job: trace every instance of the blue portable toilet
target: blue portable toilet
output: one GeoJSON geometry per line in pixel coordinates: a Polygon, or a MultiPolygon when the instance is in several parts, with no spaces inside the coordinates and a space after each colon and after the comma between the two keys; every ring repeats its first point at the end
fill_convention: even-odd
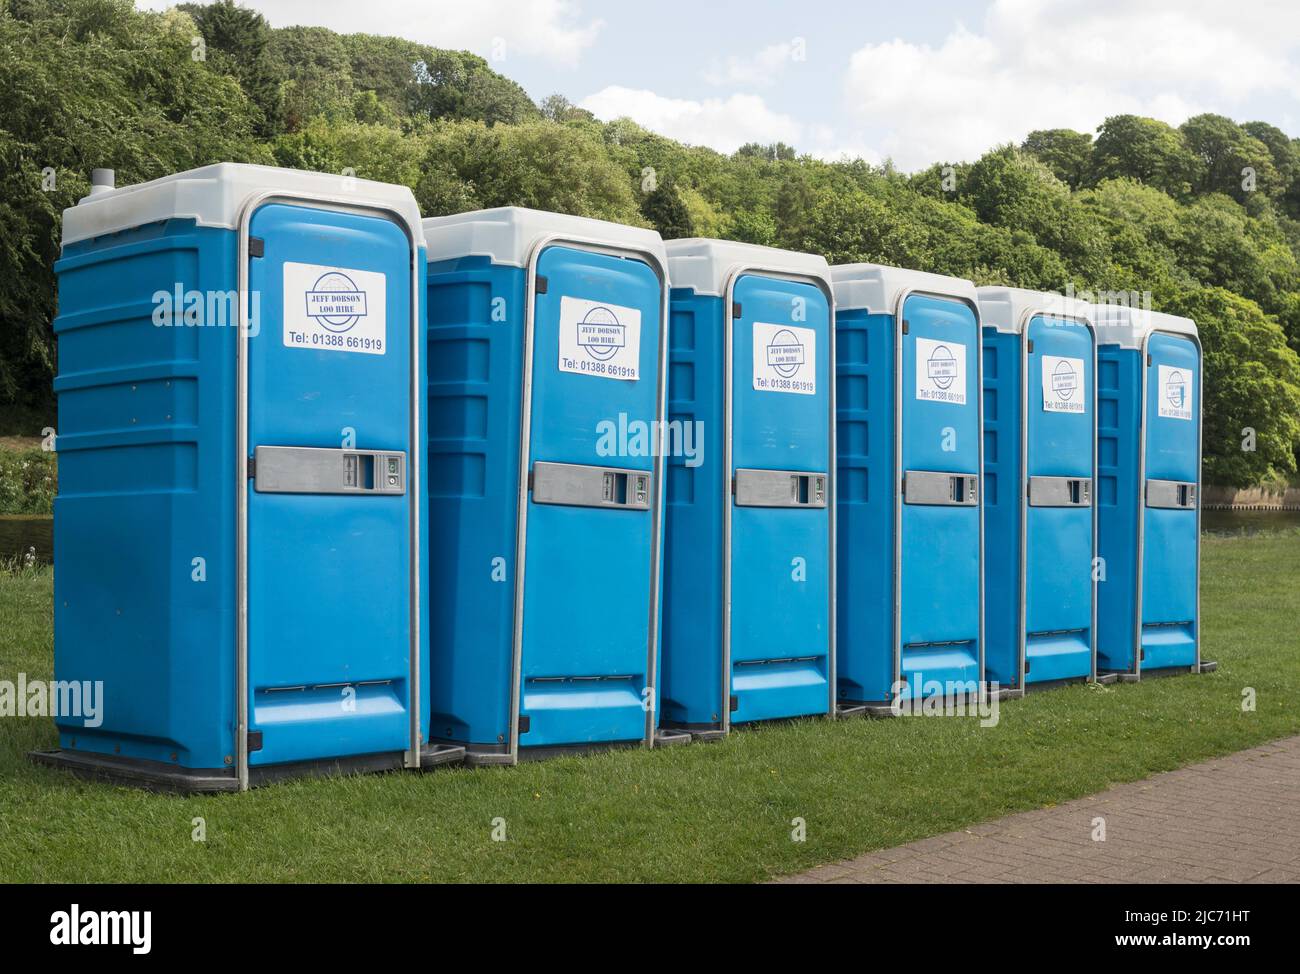
{"type": "Polygon", "coordinates": [[[655,744],[660,615],[663,481],[657,439],[664,415],[667,302],[666,259],[657,232],[585,218],[510,207],[428,219],[429,492],[431,552],[450,580],[432,591],[431,666],[431,732],[435,740],[466,746],[470,764],[507,763],[568,749],[624,743],[655,744]]]}
{"type": "Polygon", "coordinates": [[[218,164],[128,187],[113,188],[111,171],[97,171],[92,194],[64,213],[57,316],[60,483],[55,508],[55,678],[103,690],[98,722],[59,716],[60,751],[33,758],[88,773],[183,790],[233,790],[285,774],[323,768],[418,766],[426,714],[424,630],[427,606],[423,476],[423,233],[410,189],[352,178],[248,165],[218,164]]]}
{"type": "Polygon", "coordinates": [[[1098,668],[1131,683],[1144,675],[1213,671],[1216,664],[1202,661],[1199,622],[1200,487],[1203,359],[1195,322],[1186,318],[1118,304],[1094,304],[1092,317],[1098,333],[1098,503],[1101,576],[1098,587],[1098,668]]]}
{"type": "Polygon", "coordinates": [[[849,264],[831,267],[836,308],[837,354],[838,697],[842,711],[890,712],[892,706],[939,695],[969,697],[983,692],[982,510],[980,485],[982,469],[980,315],[975,287],[967,280],[877,265],[849,264]]]}
{"type": "Polygon", "coordinates": [[[720,240],[684,239],[665,242],[671,283],[669,393],[667,434],[668,476],[662,722],[702,737],[724,735],[732,723],[835,712],[834,397],[833,300],[826,261],[818,256],[720,240]]]}
{"type": "Polygon", "coordinates": [[[1012,696],[1032,687],[1095,679],[1095,589],[1096,345],[1089,305],[1052,294],[1004,287],[978,288],[983,334],[984,523],[988,558],[985,585],[986,681],[1012,696]]]}

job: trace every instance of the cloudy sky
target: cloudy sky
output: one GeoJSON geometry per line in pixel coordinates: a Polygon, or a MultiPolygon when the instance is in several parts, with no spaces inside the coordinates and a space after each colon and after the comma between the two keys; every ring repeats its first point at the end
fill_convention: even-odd
{"type": "MultiPolygon", "coordinates": [[[[994,144],[1019,140],[1034,128],[1068,127],[1091,132],[1111,113],[1141,113],[1177,124],[1192,114],[1212,110],[1243,120],[1264,119],[1300,137],[1300,2],[1289,0],[991,0],[987,2],[839,0],[660,0],[656,4],[605,0],[246,0],[275,26],[309,23],[341,31],[395,34],[432,45],[478,52],[537,99],[557,91],[605,120],[625,115],[667,136],[729,152],[747,141],[784,142],[821,157],[893,158],[902,169],[973,158],[994,144]]],[[[159,9],[172,5],[164,0],[136,0],[139,7],[159,9]]]]}

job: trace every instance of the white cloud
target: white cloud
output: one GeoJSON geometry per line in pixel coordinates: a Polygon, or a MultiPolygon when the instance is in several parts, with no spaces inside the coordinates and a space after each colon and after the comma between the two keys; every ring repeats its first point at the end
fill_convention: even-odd
{"type": "MultiPolygon", "coordinates": [[[[469,50],[491,60],[494,67],[508,74],[509,59],[516,55],[541,59],[565,67],[576,67],[585,51],[596,42],[605,21],[583,16],[577,0],[365,0],[364,4],[341,0],[252,0],[250,4],[275,27],[297,25],[322,26],[342,33],[361,32],[402,37],[436,47],[469,50]]],[[[176,5],[176,0],[135,0],[138,8],[160,10],[176,5]]]]}
{"type": "Polygon", "coordinates": [[[708,146],[722,152],[731,152],[748,142],[773,143],[780,141],[798,146],[804,126],[789,116],[772,111],[758,95],[734,94],[725,99],[713,98],[700,101],[665,97],[649,90],[609,86],[579,101],[579,105],[604,120],[626,116],[652,131],[689,144],[708,146]]]}
{"type": "Polygon", "coordinates": [[[755,87],[773,85],[783,73],[787,66],[796,60],[803,61],[806,55],[806,44],[803,38],[796,38],[790,41],[770,45],[748,57],[730,56],[721,61],[715,60],[704,73],[703,78],[711,85],[737,85],[755,87]]]}
{"type": "Polygon", "coordinates": [[[1280,95],[1294,99],[1300,87],[1295,55],[1300,45],[1300,6],[1285,0],[1258,0],[1232,5],[1206,0],[1155,0],[1140,5],[1120,0],[995,0],[978,32],[959,26],[936,47],[895,40],[865,45],[852,55],[845,80],[845,111],[872,134],[872,143],[906,170],[941,160],[971,159],[999,142],[1020,141],[1031,129],[1063,126],[1091,132],[1109,115],[1132,112],[1179,123],[1202,110],[1251,117],[1251,98],[1280,95]]]}

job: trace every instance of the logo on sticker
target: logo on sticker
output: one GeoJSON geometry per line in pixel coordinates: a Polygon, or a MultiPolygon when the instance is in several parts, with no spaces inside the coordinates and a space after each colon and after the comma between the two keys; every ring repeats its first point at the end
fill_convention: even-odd
{"type": "Polygon", "coordinates": [[[946,390],[951,386],[957,375],[957,361],[951,350],[945,345],[940,344],[935,347],[927,360],[927,376],[939,389],[946,390]]]}
{"type": "Polygon", "coordinates": [[[1084,385],[1085,381],[1084,360],[1080,358],[1043,355],[1041,363],[1043,408],[1045,412],[1084,414],[1087,410],[1085,403],[1084,385]]]}
{"type": "Polygon", "coordinates": [[[1077,374],[1068,361],[1062,359],[1057,362],[1051,374],[1051,386],[1053,391],[1060,400],[1070,400],[1077,388],[1078,380],[1077,374]]]}
{"type": "Polygon", "coordinates": [[[1165,386],[1165,394],[1171,409],[1182,409],[1186,401],[1185,379],[1179,370],[1172,370],[1169,374],[1165,386]]]}
{"type": "Polygon", "coordinates": [[[1192,370],[1161,365],[1157,373],[1158,417],[1188,420],[1192,420],[1191,396],[1192,370]]]}
{"type": "Polygon", "coordinates": [[[342,334],[352,329],[367,313],[367,294],[358,288],[351,278],[340,272],[332,271],[320,276],[311,289],[306,292],[306,314],[326,329],[337,334],[342,334]]]}
{"type": "Polygon", "coordinates": [[[591,358],[604,362],[613,358],[621,348],[626,347],[626,329],[619,321],[615,313],[606,306],[597,306],[590,309],[576,325],[577,333],[577,344],[584,349],[591,358]]]}
{"type": "Polygon", "coordinates": [[[768,365],[784,378],[792,378],[804,362],[804,346],[789,329],[780,329],[766,347],[768,365]]]}

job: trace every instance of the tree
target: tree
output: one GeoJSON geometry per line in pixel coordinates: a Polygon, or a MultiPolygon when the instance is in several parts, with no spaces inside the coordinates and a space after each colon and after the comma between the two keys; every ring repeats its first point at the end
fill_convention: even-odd
{"type": "Polygon", "coordinates": [[[207,45],[205,55],[213,68],[237,79],[244,92],[261,112],[255,126],[258,135],[270,137],[282,129],[282,96],[279,78],[269,56],[268,47],[272,34],[270,26],[260,13],[229,0],[218,0],[208,5],[183,3],[177,7],[190,15],[207,45]]]}
{"type": "Polygon", "coordinates": [[[957,184],[957,197],[972,207],[979,220],[1030,235],[1028,239],[1058,253],[1074,273],[1085,279],[1096,279],[1108,263],[1108,244],[1103,227],[1044,164],[1010,145],[987,153],[971,166],[966,177],[957,184]]]}
{"type": "Polygon", "coordinates": [[[1300,217],[1300,140],[1292,139],[1275,126],[1259,121],[1249,121],[1241,126],[1242,130],[1265,145],[1269,150],[1274,167],[1277,171],[1280,190],[1278,194],[1283,209],[1292,217],[1300,217]]]}
{"type": "Polygon", "coordinates": [[[1196,320],[1204,352],[1204,480],[1217,484],[1247,486],[1296,471],[1294,448],[1300,441],[1300,419],[1296,406],[1300,401],[1300,359],[1286,343],[1281,327],[1254,303],[1219,287],[1186,290],[1166,309],[1196,320]],[[1248,430],[1254,430],[1254,452],[1241,448],[1248,430]]]}
{"type": "Polygon", "coordinates": [[[423,212],[433,215],[480,207],[519,205],[637,225],[645,225],[626,173],[609,158],[601,141],[585,130],[536,121],[514,125],[488,126],[481,122],[441,122],[433,131],[420,168],[423,174],[414,189],[423,212]]]}
{"type": "Polygon", "coordinates": [[[1034,156],[1054,173],[1056,177],[1074,189],[1078,189],[1086,185],[1092,173],[1092,134],[1078,132],[1068,129],[1049,129],[1031,131],[1021,146],[1021,150],[1034,156]]]}
{"type": "Polygon", "coordinates": [[[1283,188],[1267,145],[1250,135],[1228,117],[1212,114],[1200,114],[1189,119],[1179,128],[1187,145],[1197,158],[1200,164],[1191,183],[1198,194],[1225,193],[1242,203],[1252,193],[1257,191],[1279,196],[1283,188]]]}
{"type": "Polygon", "coordinates": [[[793,161],[796,157],[796,149],[782,142],[772,143],[773,144],[747,143],[736,150],[735,156],[742,158],[753,158],[771,162],[782,161],[793,161]]]}
{"type": "Polygon", "coordinates": [[[564,123],[574,121],[595,122],[595,117],[592,113],[573,104],[563,95],[556,93],[545,97],[539,104],[539,109],[543,117],[558,123],[564,123]]]}
{"type": "Polygon", "coordinates": [[[61,212],[86,196],[91,168],[114,167],[120,184],[134,183],[219,160],[268,162],[271,155],[255,140],[256,111],[236,81],[190,58],[196,27],[185,12],[137,13],[129,0],[68,0],[55,3],[24,3],[19,17],[0,11],[0,161],[0,217],[5,229],[0,246],[0,403],[49,406],[55,357],[52,324],[55,308],[54,262],[60,252],[61,212]]]}
{"type": "Polygon", "coordinates": [[[1132,115],[1120,115],[1107,118],[1100,128],[1094,145],[1093,160],[1093,177],[1095,181],[1108,178],[1130,177],[1177,197],[1187,195],[1197,172],[1197,159],[1187,146],[1180,132],[1163,122],[1132,115]]]}
{"type": "Polygon", "coordinates": [[[447,118],[480,120],[489,125],[500,123],[515,124],[538,118],[538,110],[521,86],[491,70],[483,59],[469,53],[422,48],[414,65],[414,84],[409,89],[407,111],[432,119],[447,118]]]}
{"type": "Polygon", "coordinates": [[[690,212],[678,194],[674,180],[670,178],[658,182],[654,189],[645,194],[640,207],[642,214],[664,239],[675,239],[693,237],[695,232],[690,212]]]}

